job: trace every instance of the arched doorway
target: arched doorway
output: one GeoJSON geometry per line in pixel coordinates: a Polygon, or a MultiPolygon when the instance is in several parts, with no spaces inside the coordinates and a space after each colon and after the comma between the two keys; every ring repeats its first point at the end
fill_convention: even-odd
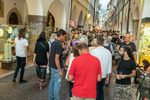
{"type": "Polygon", "coordinates": [[[71,19],[76,25],[77,21],[77,9],[76,4],[73,8],[71,15],[71,19]]]}
{"type": "Polygon", "coordinates": [[[55,27],[55,20],[53,16],[50,12],[48,12],[47,19],[47,21],[46,26],[49,27],[55,27]]]}
{"type": "Polygon", "coordinates": [[[20,13],[17,8],[14,8],[10,10],[7,16],[7,24],[15,25],[19,25],[22,24],[22,18],[20,13]]]}
{"type": "Polygon", "coordinates": [[[9,19],[9,24],[12,25],[18,25],[18,18],[16,14],[16,13],[13,12],[10,16],[9,19]]]}
{"type": "Polygon", "coordinates": [[[83,11],[81,10],[78,20],[78,24],[77,24],[79,28],[82,28],[83,26],[83,11]]]}
{"type": "Polygon", "coordinates": [[[49,8],[49,11],[53,16],[55,20],[55,27],[61,29],[59,28],[65,29],[66,25],[66,13],[65,8],[63,4],[60,0],[56,0],[52,2],[49,8]]]}

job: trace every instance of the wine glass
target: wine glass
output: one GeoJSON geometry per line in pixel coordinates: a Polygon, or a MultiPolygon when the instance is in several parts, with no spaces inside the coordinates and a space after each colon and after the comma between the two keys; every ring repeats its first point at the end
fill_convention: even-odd
{"type": "Polygon", "coordinates": [[[119,75],[121,76],[122,75],[122,71],[119,71],[119,75]]]}

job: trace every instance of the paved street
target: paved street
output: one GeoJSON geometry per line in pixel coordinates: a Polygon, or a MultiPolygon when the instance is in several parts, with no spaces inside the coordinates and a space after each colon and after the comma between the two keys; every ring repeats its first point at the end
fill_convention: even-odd
{"type": "MultiPolygon", "coordinates": [[[[36,76],[35,67],[30,67],[26,69],[25,74],[25,79],[28,80],[28,83],[26,83],[22,84],[18,83],[18,79],[16,83],[13,83],[12,80],[13,74],[11,74],[8,76],[4,77],[0,79],[0,100],[48,100],[48,83],[47,86],[42,90],[39,89],[36,76]]],[[[60,94],[60,96],[61,100],[69,100],[69,91],[68,93],[69,87],[68,82],[63,78],[60,94]]],[[[105,100],[112,100],[112,96],[114,84],[114,81],[115,79],[113,75],[111,79],[111,84],[110,86],[105,88],[105,100]]],[[[49,83],[49,80],[47,80],[48,81],[49,83]]],[[[48,77],[46,78],[48,79],[48,77]]]]}

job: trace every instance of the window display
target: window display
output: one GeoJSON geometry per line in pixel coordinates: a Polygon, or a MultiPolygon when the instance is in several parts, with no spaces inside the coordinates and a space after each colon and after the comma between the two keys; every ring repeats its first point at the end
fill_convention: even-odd
{"type": "MultiPolygon", "coordinates": [[[[0,52],[0,63],[1,63],[0,65],[2,66],[0,66],[2,69],[3,63],[12,63],[16,61],[15,51],[14,42],[15,39],[18,35],[20,27],[21,28],[26,28],[26,38],[28,41],[30,31],[30,27],[28,26],[10,25],[12,26],[5,25],[1,25],[0,28],[0,42],[1,40],[0,45],[0,49],[1,47],[0,52]]],[[[4,68],[6,66],[5,64],[4,68]]],[[[29,47],[28,50],[29,52],[29,47]]]]}
{"type": "Polygon", "coordinates": [[[138,53],[139,51],[139,58],[140,56],[139,61],[140,65],[142,65],[142,60],[147,59],[149,62],[150,60],[150,23],[143,23],[142,26],[140,40],[139,44],[139,48],[138,53]]]}

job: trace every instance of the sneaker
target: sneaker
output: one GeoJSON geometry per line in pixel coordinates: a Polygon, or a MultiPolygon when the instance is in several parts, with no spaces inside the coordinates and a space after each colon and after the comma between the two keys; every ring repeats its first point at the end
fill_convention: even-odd
{"type": "Polygon", "coordinates": [[[25,80],[20,80],[19,83],[27,83],[27,81],[25,80]]]}
{"type": "Polygon", "coordinates": [[[15,78],[14,80],[13,78],[12,82],[16,82],[15,78]]]}

